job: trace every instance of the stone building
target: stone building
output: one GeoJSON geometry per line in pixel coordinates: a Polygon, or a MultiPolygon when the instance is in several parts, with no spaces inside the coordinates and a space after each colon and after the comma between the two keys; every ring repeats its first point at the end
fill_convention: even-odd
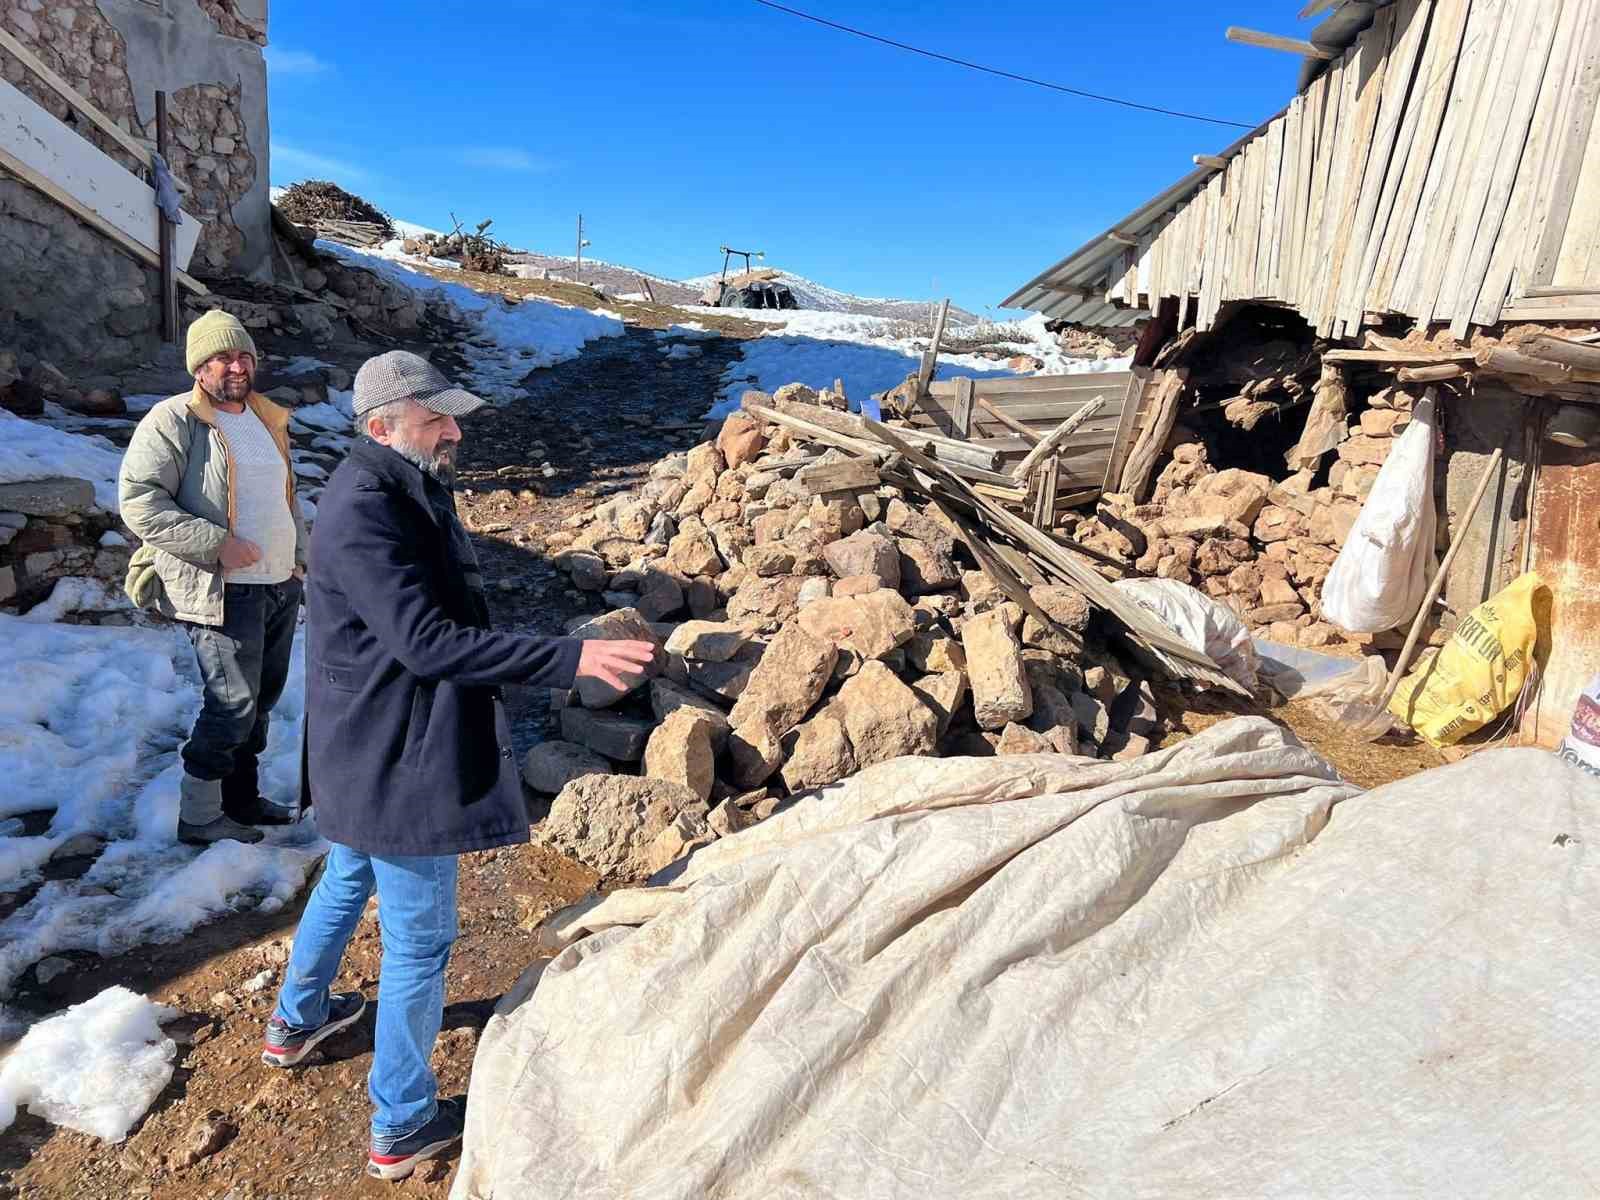
{"type": "MultiPolygon", "coordinates": [[[[271,277],[271,252],[266,71],[262,48],[267,40],[267,0],[0,0],[0,28],[121,129],[154,147],[157,91],[167,92],[170,129],[169,167],[180,186],[184,211],[200,222],[200,236],[186,271],[200,279],[225,274],[271,277]]],[[[38,190],[0,166],[0,347],[25,359],[41,358],[67,369],[111,366],[148,357],[159,343],[159,280],[157,270],[38,190]]],[[[88,119],[0,40],[0,103],[16,103],[14,88],[62,123],[51,135],[65,137],[67,128],[132,172],[144,169],[127,147],[88,119]]]]}

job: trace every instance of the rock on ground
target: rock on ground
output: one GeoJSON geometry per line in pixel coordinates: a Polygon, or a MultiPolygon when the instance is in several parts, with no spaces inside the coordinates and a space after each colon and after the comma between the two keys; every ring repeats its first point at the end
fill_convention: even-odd
{"type": "Polygon", "coordinates": [[[573,857],[603,875],[637,878],[656,870],[646,853],[652,841],[684,811],[704,803],[688,786],[665,780],[618,775],[587,775],[570,783],[555,797],[549,816],[533,831],[540,842],[573,857]]]}

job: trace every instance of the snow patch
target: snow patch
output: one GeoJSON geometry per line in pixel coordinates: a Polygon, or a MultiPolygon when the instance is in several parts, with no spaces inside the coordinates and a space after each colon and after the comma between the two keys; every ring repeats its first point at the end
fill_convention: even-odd
{"type": "Polygon", "coordinates": [[[82,612],[107,612],[133,609],[132,604],[120,589],[114,590],[101,580],[90,577],[69,576],[56,579],[49,596],[17,619],[32,623],[57,622],[69,615],[82,612]]]}
{"type": "Polygon", "coordinates": [[[406,266],[407,255],[386,249],[358,251],[331,241],[318,241],[318,247],[373,270],[398,283],[451,305],[462,322],[476,331],[462,349],[470,365],[466,385],[488,400],[508,400],[522,395],[521,382],[531,370],[573,359],[590,340],[623,335],[625,325],[617,314],[604,310],[588,310],[530,298],[512,305],[502,296],[480,293],[461,284],[439,281],[406,266]]]}
{"type": "Polygon", "coordinates": [[[66,477],[85,479],[94,485],[97,506],[109,512],[118,512],[117,479],[122,457],[121,451],[107,439],[97,435],[87,436],[56,429],[47,424],[23,419],[0,408],[0,484],[66,477]]]}
{"type": "Polygon", "coordinates": [[[123,987],[114,985],[85,1002],[32,1026],[0,1066],[0,1129],[9,1128],[21,1106],[54,1124],[96,1136],[108,1142],[121,1142],[171,1080],[176,1047],[159,1026],[180,1016],[176,1009],[154,1003],[123,987]]]}

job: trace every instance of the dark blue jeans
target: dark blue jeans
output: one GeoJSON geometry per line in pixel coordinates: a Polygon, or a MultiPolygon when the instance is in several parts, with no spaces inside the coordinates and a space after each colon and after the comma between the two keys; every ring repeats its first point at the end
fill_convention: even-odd
{"type": "Polygon", "coordinates": [[[196,654],[203,685],[203,705],[181,754],[185,772],[198,780],[224,780],[238,771],[253,772],[267,742],[271,711],[279,699],[287,679],[298,610],[304,589],[300,580],[293,578],[279,584],[226,584],[224,591],[224,622],[221,627],[184,623],[196,654]]]}
{"type": "Polygon", "coordinates": [[[457,857],[375,856],[335,843],[299,923],[275,1014],[293,1027],[313,1030],[329,1019],[329,990],[369,896],[376,890],[382,950],[373,1059],[369,1075],[369,1095],[373,1106],[372,1129],[375,1136],[405,1136],[427,1123],[435,1114],[437,1084],[429,1059],[442,1021],[446,966],[457,931],[457,857]]]}

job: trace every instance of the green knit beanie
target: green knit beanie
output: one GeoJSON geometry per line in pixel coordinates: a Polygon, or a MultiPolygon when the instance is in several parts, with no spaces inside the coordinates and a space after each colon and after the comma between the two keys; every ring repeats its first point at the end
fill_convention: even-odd
{"type": "Polygon", "coordinates": [[[193,323],[188,330],[186,344],[186,365],[190,375],[194,375],[202,364],[213,355],[230,350],[244,351],[259,359],[256,347],[250,335],[236,317],[220,308],[207,312],[193,323]]]}

